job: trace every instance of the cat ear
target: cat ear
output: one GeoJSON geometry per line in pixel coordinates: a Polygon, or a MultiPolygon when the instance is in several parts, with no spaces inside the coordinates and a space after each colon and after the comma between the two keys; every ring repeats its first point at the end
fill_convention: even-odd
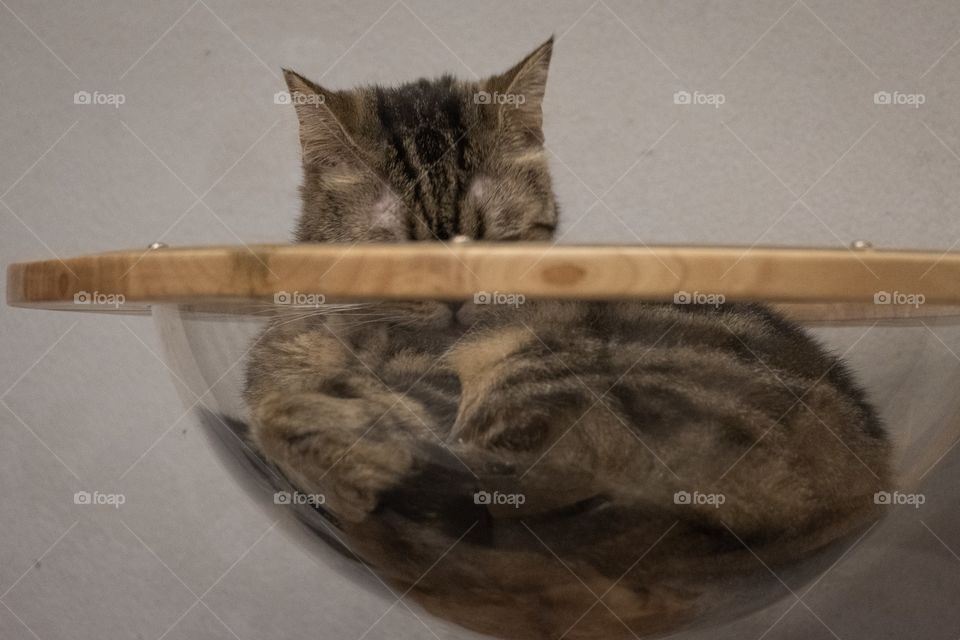
{"type": "Polygon", "coordinates": [[[488,102],[498,106],[500,122],[504,132],[515,142],[525,145],[539,145],[543,143],[542,124],[542,107],[553,44],[553,36],[528,55],[519,63],[506,72],[490,79],[488,83],[491,93],[488,102]]]}
{"type": "Polygon", "coordinates": [[[327,90],[291,70],[283,69],[289,92],[289,100],[295,107],[300,126],[300,140],[305,164],[336,164],[357,158],[357,146],[348,132],[350,127],[355,127],[357,110],[351,102],[352,97],[342,92],[327,90]]]}

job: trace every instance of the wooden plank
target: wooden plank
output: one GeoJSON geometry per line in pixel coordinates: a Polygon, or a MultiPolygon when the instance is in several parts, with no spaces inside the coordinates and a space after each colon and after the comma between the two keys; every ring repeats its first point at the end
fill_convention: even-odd
{"type": "MultiPolygon", "coordinates": [[[[464,299],[482,291],[521,294],[529,298],[673,300],[676,294],[723,295],[727,301],[758,300],[777,303],[845,305],[843,313],[880,318],[949,313],[942,306],[960,305],[960,253],[901,251],[754,247],[638,246],[584,246],[515,243],[410,243],[385,245],[351,245],[321,244],[188,247],[113,252],[65,259],[12,264],[7,268],[7,301],[11,306],[130,313],[161,303],[237,304],[270,301],[280,292],[323,295],[327,300],[384,299],[464,299]],[[875,304],[875,296],[891,298],[888,304],[875,304]]],[[[816,313],[831,315],[827,306],[816,313]]]]}

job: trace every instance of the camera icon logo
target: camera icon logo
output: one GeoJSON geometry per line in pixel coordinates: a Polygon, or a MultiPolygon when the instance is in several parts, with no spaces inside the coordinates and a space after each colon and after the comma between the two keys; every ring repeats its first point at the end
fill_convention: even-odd
{"type": "Polygon", "coordinates": [[[673,95],[673,100],[674,104],[681,105],[688,105],[692,103],[692,96],[689,91],[682,90],[678,90],[673,95]]]}
{"type": "Polygon", "coordinates": [[[885,91],[879,91],[874,94],[874,104],[881,105],[888,105],[892,104],[892,93],[885,91]]]}
{"type": "Polygon", "coordinates": [[[674,503],[680,505],[686,505],[691,504],[691,494],[686,491],[679,491],[674,493],[674,503]]]}
{"type": "Polygon", "coordinates": [[[74,504],[81,505],[88,505],[92,503],[92,496],[90,492],[86,491],[79,491],[74,494],[73,500],[74,504]]]}
{"type": "Polygon", "coordinates": [[[474,303],[479,305],[481,304],[485,305],[490,304],[491,300],[491,296],[489,292],[483,291],[474,293],[474,303]]]}
{"type": "Polygon", "coordinates": [[[886,491],[879,491],[874,494],[874,503],[880,505],[888,505],[892,504],[891,494],[886,491]]]}
{"type": "Polygon", "coordinates": [[[474,500],[475,504],[482,505],[490,505],[492,502],[492,497],[490,493],[482,490],[474,494],[474,500]]]}
{"type": "Polygon", "coordinates": [[[90,92],[83,90],[75,92],[73,99],[74,104],[81,105],[87,105],[91,104],[92,100],[92,96],[90,92]]]}
{"type": "Polygon", "coordinates": [[[86,291],[79,291],[74,294],[74,304],[91,304],[92,300],[91,294],[86,291]]]}
{"type": "Polygon", "coordinates": [[[291,303],[291,296],[289,292],[284,291],[280,291],[274,293],[274,303],[286,305],[291,303]]]}
{"type": "Polygon", "coordinates": [[[289,92],[283,91],[279,91],[274,94],[273,100],[275,104],[282,105],[292,104],[292,98],[289,92]]]}
{"type": "Polygon", "coordinates": [[[286,491],[279,491],[274,493],[274,503],[280,505],[291,504],[292,499],[290,493],[286,491]]]}
{"type": "Polygon", "coordinates": [[[674,294],[674,304],[689,304],[691,301],[691,293],[684,291],[679,291],[674,294]]]}
{"type": "Polygon", "coordinates": [[[879,291],[874,293],[874,304],[883,304],[885,305],[892,304],[892,297],[890,293],[886,291],[879,291]]]}
{"type": "Polygon", "coordinates": [[[486,91],[481,90],[474,94],[474,100],[475,104],[492,104],[492,97],[490,93],[486,91]]]}

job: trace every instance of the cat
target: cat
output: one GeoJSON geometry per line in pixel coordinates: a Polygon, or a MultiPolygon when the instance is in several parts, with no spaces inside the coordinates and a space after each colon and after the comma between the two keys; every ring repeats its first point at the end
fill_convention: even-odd
{"type": "MultiPolygon", "coordinates": [[[[251,446],[300,491],[324,495],[321,511],[339,542],[437,616],[497,637],[526,639],[634,637],[755,608],[770,600],[771,573],[830,550],[881,515],[873,495],[890,484],[890,444],[878,416],[846,367],[797,326],[760,304],[676,305],[666,303],[538,300],[515,306],[427,301],[361,303],[293,316],[278,314],[251,349],[245,390],[251,446]]],[[[450,78],[332,92],[289,70],[284,73],[300,124],[303,167],[302,212],[295,236],[298,242],[541,241],[553,238],[559,216],[544,148],[542,106],[553,42],[551,38],[507,72],[475,83],[450,78]]]]}

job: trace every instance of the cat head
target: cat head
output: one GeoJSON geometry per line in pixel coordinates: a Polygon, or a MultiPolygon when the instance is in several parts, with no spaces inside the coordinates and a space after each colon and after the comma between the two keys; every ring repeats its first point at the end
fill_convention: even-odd
{"type": "Polygon", "coordinates": [[[389,88],[374,86],[333,92],[291,71],[284,70],[289,92],[299,120],[304,180],[301,188],[302,212],[296,235],[299,242],[317,242],[446,240],[459,236],[494,241],[550,239],[557,224],[557,210],[543,145],[542,104],[552,47],[552,37],[507,72],[473,83],[445,76],[435,80],[421,80],[389,88]]]}

